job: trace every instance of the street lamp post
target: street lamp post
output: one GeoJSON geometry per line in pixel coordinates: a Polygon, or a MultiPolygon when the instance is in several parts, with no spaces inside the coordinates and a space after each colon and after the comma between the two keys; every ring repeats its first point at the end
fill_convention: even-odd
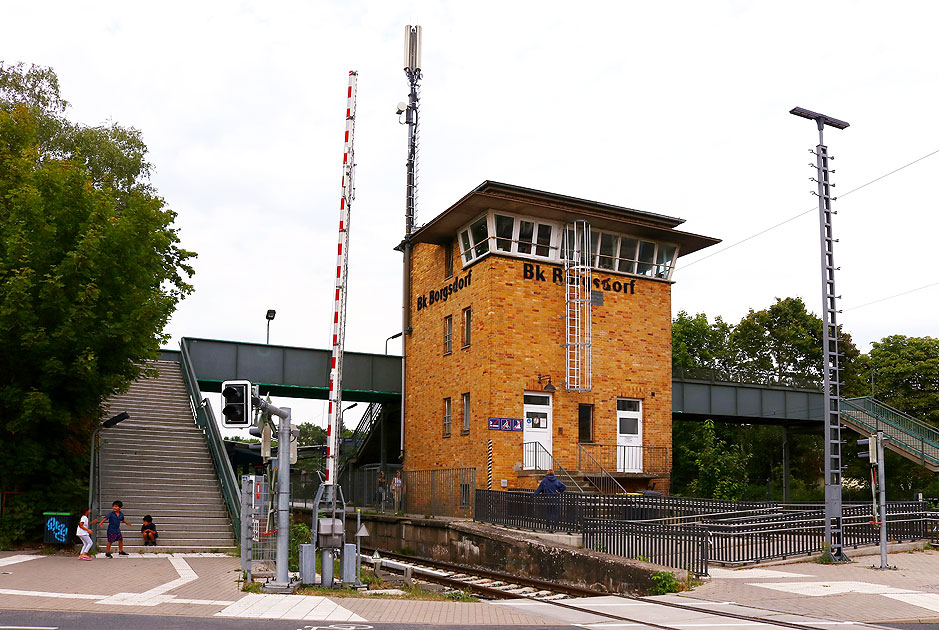
{"type": "Polygon", "coordinates": [[[94,490],[96,481],[95,468],[96,449],[98,436],[101,429],[111,428],[121,422],[130,418],[129,413],[125,411],[113,416],[99,425],[94,431],[91,439],[90,458],[89,483],[89,493],[88,506],[92,511],[93,518],[97,513],[93,504],[95,497],[94,490]]]}
{"type": "Polygon", "coordinates": [[[385,342],[385,353],[387,356],[388,352],[388,342],[393,339],[395,339],[401,337],[403,333],[399,332],[387,338],[385,342]]]}
{"type": "Polygon", "coordinates": [[[272,309],[268,309],[266,315],[267,325],[267,329],[266,342],[269,346],[270,336],[270,325],[271,321],[275,318],[276,314],[276,310],[272,309]]]}
{"type": "Polygon", "coordinates": [[[825,522],[825,542],[829,545],[828,553],[834,562],[848,562],[843,550],[841,429],[840,414],[840,355],[838,347],[838,295],[835,289],[835,272],[837,268],[834,263],[832,225],[832,189],[835,185],[830,182],[830,176],[834,171],[828,165],[832,159],[824,142],[823,133],[825,125],[842,130],[850,126],[847,122],[796,106],[789,112],[794,115],[815,121],[818,129],[819,141],[814,151],[810,150],[816,157],[816,177],[811,179],[817,183],[817,195],[819,199],[819,221],[821,260],[822,294],[824,405],[824,426],[825,522]]]}

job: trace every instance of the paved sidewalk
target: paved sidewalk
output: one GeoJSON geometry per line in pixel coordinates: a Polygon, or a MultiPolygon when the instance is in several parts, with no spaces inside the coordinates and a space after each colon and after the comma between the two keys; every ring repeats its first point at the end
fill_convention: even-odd
{"type": "Polygon", "coordinates": [[[201,617],[223,617],[308,620],[338,622],[395,622],[399,623],[507,626],[556,626],[555,621],[541,616],[485,603],[468,603],[265,594],[250,594],[240,591],[240,560],[219,554],[132,554],[107,560],[102,555],[92,561],[80,561],[74,556],[45,556],[21,552],[0,552],[0,610],[45,610],[201,617]]]}
{"type": "Polygon", "coordinates": [[[887,563],[898,568],[894,571],[874,570],[871,565],[880,566],[879,555],[859,556],[849,565],[826,565],[808,562],[734,570],[712,569],[712,580],[680,596],[684,600],[728,601],[769,611],[824,617],[837,620],[874,623],[893,622],[939,622],[939,552],[928,550],[902,553],[890,553],[887,563]]]}
{"type": "Polygon", "coordinates": [[[472,603],[264,594],[246,594],[240,590],[240,560],[218,554],[151,554],[82,561],[73,556],[45,556],[27,553],[0,552],[0,610],[40,610],[227,618],[482,626],[554,626],[571,624],[599,628],[638,625],[619,622],[593,613],[610,613],[642,622],[672,624],[682,627],[728,627],[742,624],[707,612],[723,611],[761,617],[770,623],[780,619],[821,627],[853,622],[861,628],[864,622],[939,620],[939,552],[891,553],[890,562],[900,568],[896,571],[874,571],[869,566],[880,558],[864,557],[849,565],[793,564],[737,570],[714,569],[712,580],[690,592],[642,601],[609,596],[564,601],[579,611],[530,600],[511,600],[489,603],[472,603]],[[705,611],[685,611],[657,606],[654,599],[691,604],[705,611]]]}

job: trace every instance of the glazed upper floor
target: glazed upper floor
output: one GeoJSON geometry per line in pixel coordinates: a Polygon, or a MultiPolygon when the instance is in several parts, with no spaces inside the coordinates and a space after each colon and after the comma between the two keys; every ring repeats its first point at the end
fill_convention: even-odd
{"type": "Polygon", "coordinates": [[[572,251],[564,245],[573,241],[571,227],[574,221],[586,221],[590,228],[590,266],[596,270],[670,281],[678,257],[718,243],[718,239],[676,230],[682,219],[494,182],[486,181],[412,235],[412,243],[426,242],[452,248],[455,238],[458,252],[457,258],[464,269],[492,254],[562,264],[572,251]]]}

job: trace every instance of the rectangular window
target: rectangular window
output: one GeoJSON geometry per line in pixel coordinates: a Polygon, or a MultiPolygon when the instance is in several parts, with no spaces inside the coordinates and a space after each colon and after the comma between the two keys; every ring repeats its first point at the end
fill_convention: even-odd
{"type": "Polygon", "coordinates": [[[676,251],[676,247],[671,245],[659,244],[656,257],[656,268],[655,277],[667,279],[670,277],[676,251]]]}
{"type": "Polygon", "coordinates": [[[549,257],[551,253],[550,249],[552,232],[552,228],[550,225],[538,224],[538,240],[537,238],[538,245],[536,248],[536,255],[544,257],[549,257]]]}
{"type": "Polygon", "coordinates": [[[468,307],[463,310],[463,322],[462,347],[465,348],[470,346],[471,340],[471,307],[468,307]]]}
{"type": "Polygon", "coordinates": [[[535,223],[528,221],[520,220],[519,224],[518,249],[518,253],[528,254],[532,254],[532,244],[534,235],[535,223]]]}
{"type": "Polygon", "coordinates": [[[443,437],[449,437],[451,432],[451,398],[443,398],[444,405],[443,416],[443,437]]]}
{"type": "Polygon", "coordinates": [[[452,350],[452,315],[447,315],[444,319],[444,350],[443,354],[450,354],[452,350]]]}
{"type": "Polygon", "coordinates": [[[460,234],[460,240],[463,249],[463,253],[464,263],[468,263],[472,261],[473,257],[473,251],[470,243],[469,234],[469,230],[463,230],[460,234]]]}
{"type": "Polygon", "coordinates": [[[654,253],[655,249],[655,243],[645,241],[641,241],[639,245],[639,250],[637,270],[636,274],[651,276],[653,272],[654,253]]]}
{"type": "Polygon", "coordinates": [[[474,244],[474,256],[477,258],[489,252],[489,241],[487,217],[483,216],[469,228],[474,244]]]}
{"type": "Polygon", "coordinates": [[[612,234],[602,233],[601,235],[597,263],[598,268],[612,270],[614,269],[614,260],[616,247],[618,238],[612,234]]]}
{"type": "Polygon", "coordinates": [[[453,271],[454,267],[453,262],[453,245],[451,241],[445,245],[444,250],[445,262],[444,260],[445,278],[451,278],[453,275],[453,271]]]}
{"type": "Polygon", "coordinates": [[[462,393],[463,413],[463,433],[469,433],[470,429],[471,419],[470,393],[462,393]]]}
{"type": "Polygon", "coordinates": [[[638,240],[633,238],[625,237],[621,237],[620,242],[620,248],[618,264],[618,271],[628,273],[635,273],[636,250],[638,245],[638,240]]]}
{"type": "Polygon", "coordinates": [[[501,251],[511,252],[512,248],[512,242],[514,227],[514,218],[496,214],[495,217],[496,244],[496,248],[501,251]]]}
{"type": "Polygon", "coordinates": [[[593,415],[594,409],[593,405],[587,404],[580,404],[578,408],[579,434],[578,439],[579,443],[593,443],[593,415]]]}

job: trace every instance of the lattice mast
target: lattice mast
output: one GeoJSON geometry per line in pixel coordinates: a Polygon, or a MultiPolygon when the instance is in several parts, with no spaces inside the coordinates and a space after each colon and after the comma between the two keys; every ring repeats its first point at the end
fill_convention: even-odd
{"type": "Polygon", "coordinates": [[[590,225],[585,221],[580,220],[568,225],[563,235],[563,249],[565,296],[565,331],[566,375],[565,386],[567,391],[580,392],[589,392],[592,387],[592,367],[591,276],[590,225]]]}
{"type": "Polygon", "coordinates": [[[420,82],[422,78],[421,65],[421,46],[422,30],[420,26],[407,25],[405,31],[404,68],[409,84],[409,100],[405,113],[405,121],[408,127],[407,179],[406,188],[406,224],[405,239],[409,238],[413,232],[416,224],[416,217],[418,197],[419,138],[420,132],[419,116],[420,82]]]}
{"type": "Polygon", "coordinates": [[[346,122],[344,141],[342,186],[334,299],[334,313],[332,323],[332,352],[329,381],[326,465],[324,485],[332,485],[336,483],[338,449],[337,445],[340,431],[342,398],[341,389],[347,301],[348,255],[351,203],[354,197],[354,154],[353,145],[356,107],[357,71],[350,71],[347,93],[346,122]]]}
{"type": "Polygon", "coordinates": [[[797,107],[789,113],[816,121],[820,140],[814,150],[809,149],[816,157],[816,176],[811,180],[817,183],[817,192],[813,191],[819,200],[820,263],[822,280],[823,366],[825,418],[824,422],[825,474],[825,538],[831,557],[837,562],[848,561],[843,549],[842,497],[842,480],[840,390],[842,384],[840,370],[840,354],[838,346],[839,330],[837,300],[841,297],[836,293],[833,247],[834,241],[832,229],[832,203],[836,198],[831,195],[835,184],[831,183],[830,176],[835,171],[829,167],[833,156],[829,156],[823,133],[825,125],[840,129],[848,128],[849,123],[797,107]]]}

